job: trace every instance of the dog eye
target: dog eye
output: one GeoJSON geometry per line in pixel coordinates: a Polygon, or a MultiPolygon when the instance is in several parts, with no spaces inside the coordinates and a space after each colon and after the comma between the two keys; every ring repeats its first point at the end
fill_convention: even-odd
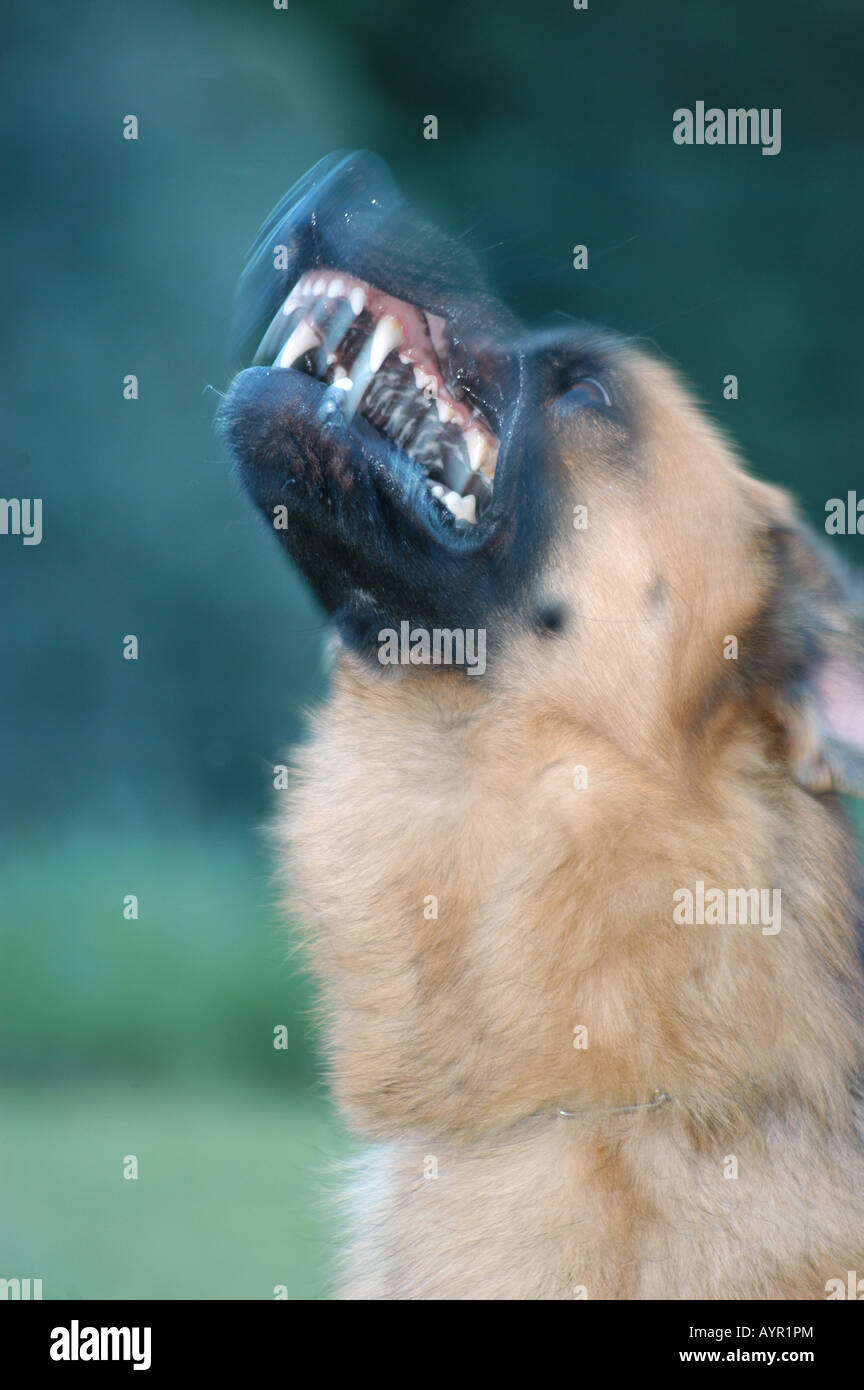
{"type": "Polygon", "coordinates": [[[611,401],[608,394],[599,382],[592,378],[584,377],[573,383],[564,393],[564,397],[571,403],[575,405],[601,406],[610,407],[611,401]]]}

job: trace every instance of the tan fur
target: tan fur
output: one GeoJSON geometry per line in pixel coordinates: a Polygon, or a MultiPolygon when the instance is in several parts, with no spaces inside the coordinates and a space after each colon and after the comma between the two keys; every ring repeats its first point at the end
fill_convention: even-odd
{"type": "Polygon", "coordinates": [[[556,638],[516,627],[484,678],[414,669],[379,671],[346,653],[337,658],[331,695],[300,755],[291,808],[279,830],[292,910],[300,916],[322,992],[335,1098],[352,1124],[376,1144],[359,1179],[341,1290],[344,1297],[397,1299],[824,1298],[826,1280],[864,1271],[864,1158],[856,1127],[854,1077],[861,1060],[860,977],[856,957],[850,844],[830,802],[799,786],[772,699],[741,694],[722,655],[725,635],[739,635],[742,667],[779,577],[764,538],[770,528],[795,522],[784,495],[748,477],[666,368],[627,348],[617,367],[634,396],[641,445],[630,469],[614,468],[609,439],[577,424],[555,440],[573,489],[560,505],[588,504],[589,530],[561,535],[544,577],[549,592],[564,597],[574,618],[556,638]],[[672,893],[701,879],[708,885],[782,888],[782,930],[673,924],[672,893]],[[655,1109],[613,1112],[650,1099],[658,1089],[673,1098],[655,1109]],[[573,789],[574,767],[588,768],[589,787],[573,789]],[[438,920],[423,916],[426,895],[438,897],[438,920]],[[577,1026],[587,1027],[589,1047],[573,1048],[577,1026]],[[723,1177],[728,1155],[738,1159],[738,1179],[723,1177]]]}

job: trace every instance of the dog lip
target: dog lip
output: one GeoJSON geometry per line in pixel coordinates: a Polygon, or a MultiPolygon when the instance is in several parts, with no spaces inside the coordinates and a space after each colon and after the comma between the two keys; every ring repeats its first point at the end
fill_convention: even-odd
{"type": "Polygon", "coordinates": [[[324,400],[329,410],[335,402],[350,423],[363,417],[394,448],[385,452],[386,465],[393,469],[399,458],[426,487],[421,512],[430,504],[436,522],[473,527],[491,503],[499,441],[483,411],[469,399],[464,365],[455,379],[451,369],[448,321],[343,270],[318,266],[302,274],[275,314],[261,340],[253,364],[302,371],[317,378],[326,388],[324,400]]]}

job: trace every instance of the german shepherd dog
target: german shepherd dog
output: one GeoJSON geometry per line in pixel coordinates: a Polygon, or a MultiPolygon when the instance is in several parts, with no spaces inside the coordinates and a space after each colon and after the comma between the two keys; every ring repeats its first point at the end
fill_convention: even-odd
{"type": "Polygon", "coordinates": [[[857,947],[860,898],[853,845],[835,794],[864,788],[864,630],[861,601],[779,489],[752,478],[670,369],[633,343],[573,322],[527,334],[488,290],[464,246],[427,226],[409,209],[380,160],[366,153],[328,156],[291,191],[262,232],[240,284],[239,371],[222,406],[220,425],[244,485],[331,618],[333,690],[302,751],[277,838],[291,914],[301,920],[321,994],[333,1088],[342,1113],[373,1149],[355,1179],[340,1296],[361,1299],[826,1299],[864,1273],[864,1145],[861,1098],[864,980],[857,947]]]}

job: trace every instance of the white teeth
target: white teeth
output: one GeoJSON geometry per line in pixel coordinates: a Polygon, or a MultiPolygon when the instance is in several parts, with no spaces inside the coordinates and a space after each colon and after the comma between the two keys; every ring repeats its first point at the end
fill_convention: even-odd
{"type": "Polygon", "coordinates": [[[437,383],[434,377],[427,374],[421,368],[414,366],[414,378],[417,389],[423,393],[429,402],[437,398],[437,383]]]}
{"type": "Polygon", "coordinates": [[[320,345],[320,339],[315,329],[304,319],[297,326],[285,344],[275,365],[281,368],[289,368],[296,360],[313,347],[320,345]]]}
{"type": "Polygon", "coordinates": [[[456,519],[476,524],[477,516],[476,499],[472,496],[464,497],[454,490],[448,490],[439,483],[433,483],[427,478],[427,485],[433,496],[442,502],[456,519]]]}
{"type": "Polygon", "coordinates": [[[458,519],[472,523],[476,523],[476,499],[472,496],[464,497],[454,491],[443,491],[440,487],[432,489],[433,495],[440,496],[444,504],[453,515],[458,519]]]}
{"type": "Polygon", "coordinates": [[[385,316],[380,319],[375,328],[371,341],[369,353],[369,365],[372,372],[377,372],[385,359],[394,348],[398,347],[403,340],[404,335],[401,325],[397,319],[391,316],[385,316]]]}
{"type": "MultiPolygon", "coordinates": [[[[314,350],[311,368],[340,393],[339,406],[349,420],[354,416],[376,375],[393,352],[403,367],[412,368],[414,383],[429,405],[434,402],[440,423],[458,422],[466,453],[447,454],[444,464],[435,468],[443,483],[426,477],[426,485],[434,498],[441,502],[458,522],[477,524],[478,506],[476,495],[463,495],[457,488],[473,486],[470,475],[484,470],[485,496],[491,495],[490,479],[498,450],[483,428],[469,423],[469,411],[459,407],[439,377],[417,365],[407,351],[397,351],[405,344],[406,330],[395,315],[383,315],[374,325],[354,360],[350,376],[340,361],[338,343],[350,329],[351,317],[358,318],[368,304],[364,290],[339,276],[307,272],[299,279],[271,323],[259,349],[259,360],[271,360],[282,331],[281,318],[293,314],[300,320],[277,355],[274,367],[289,368],[314,350]],[[342,302],[329,308],[309,302],[324,297],[342,302]],[[307,315],[323,320],[318,328],[307,315]],[[466,457],[472,473],[466,471],[466,457]],[[326,355],[327,372],[322,369],[326,355]]],[[[435,433],[431,411],[419,417],[416,400],[412,407],[405,392],[388,377],[375,395],[375,409],[387,415],[391,438],[413,456],[413,445],[403,443],[418,423],[428,451],[427,429],[435,433]]]]}
{"type": "Polygon", "coordinates": [[[259,344],[253,360],[253,365],[260,365],[274,362],[274,353],[278,356],[284,343],[287,328],[283,321],[286,316],[293,315],[299,306],[299,302],[295,297],[295,290],[285,301],[276,312],[259,344]]]}
{"type": "Polygon", "coordinates": [[[478,471],[490,452],[488,443],[482,431],[474,425],[463,433],[463,441],[466,447],[472,471],[478,471]]]}
{"type": "Polygon", "coordinates": [[[458,418],[458,413],[444,400],[438,397],[437,404],[437,412],[441,423],[447,423],[458,418]]]}

